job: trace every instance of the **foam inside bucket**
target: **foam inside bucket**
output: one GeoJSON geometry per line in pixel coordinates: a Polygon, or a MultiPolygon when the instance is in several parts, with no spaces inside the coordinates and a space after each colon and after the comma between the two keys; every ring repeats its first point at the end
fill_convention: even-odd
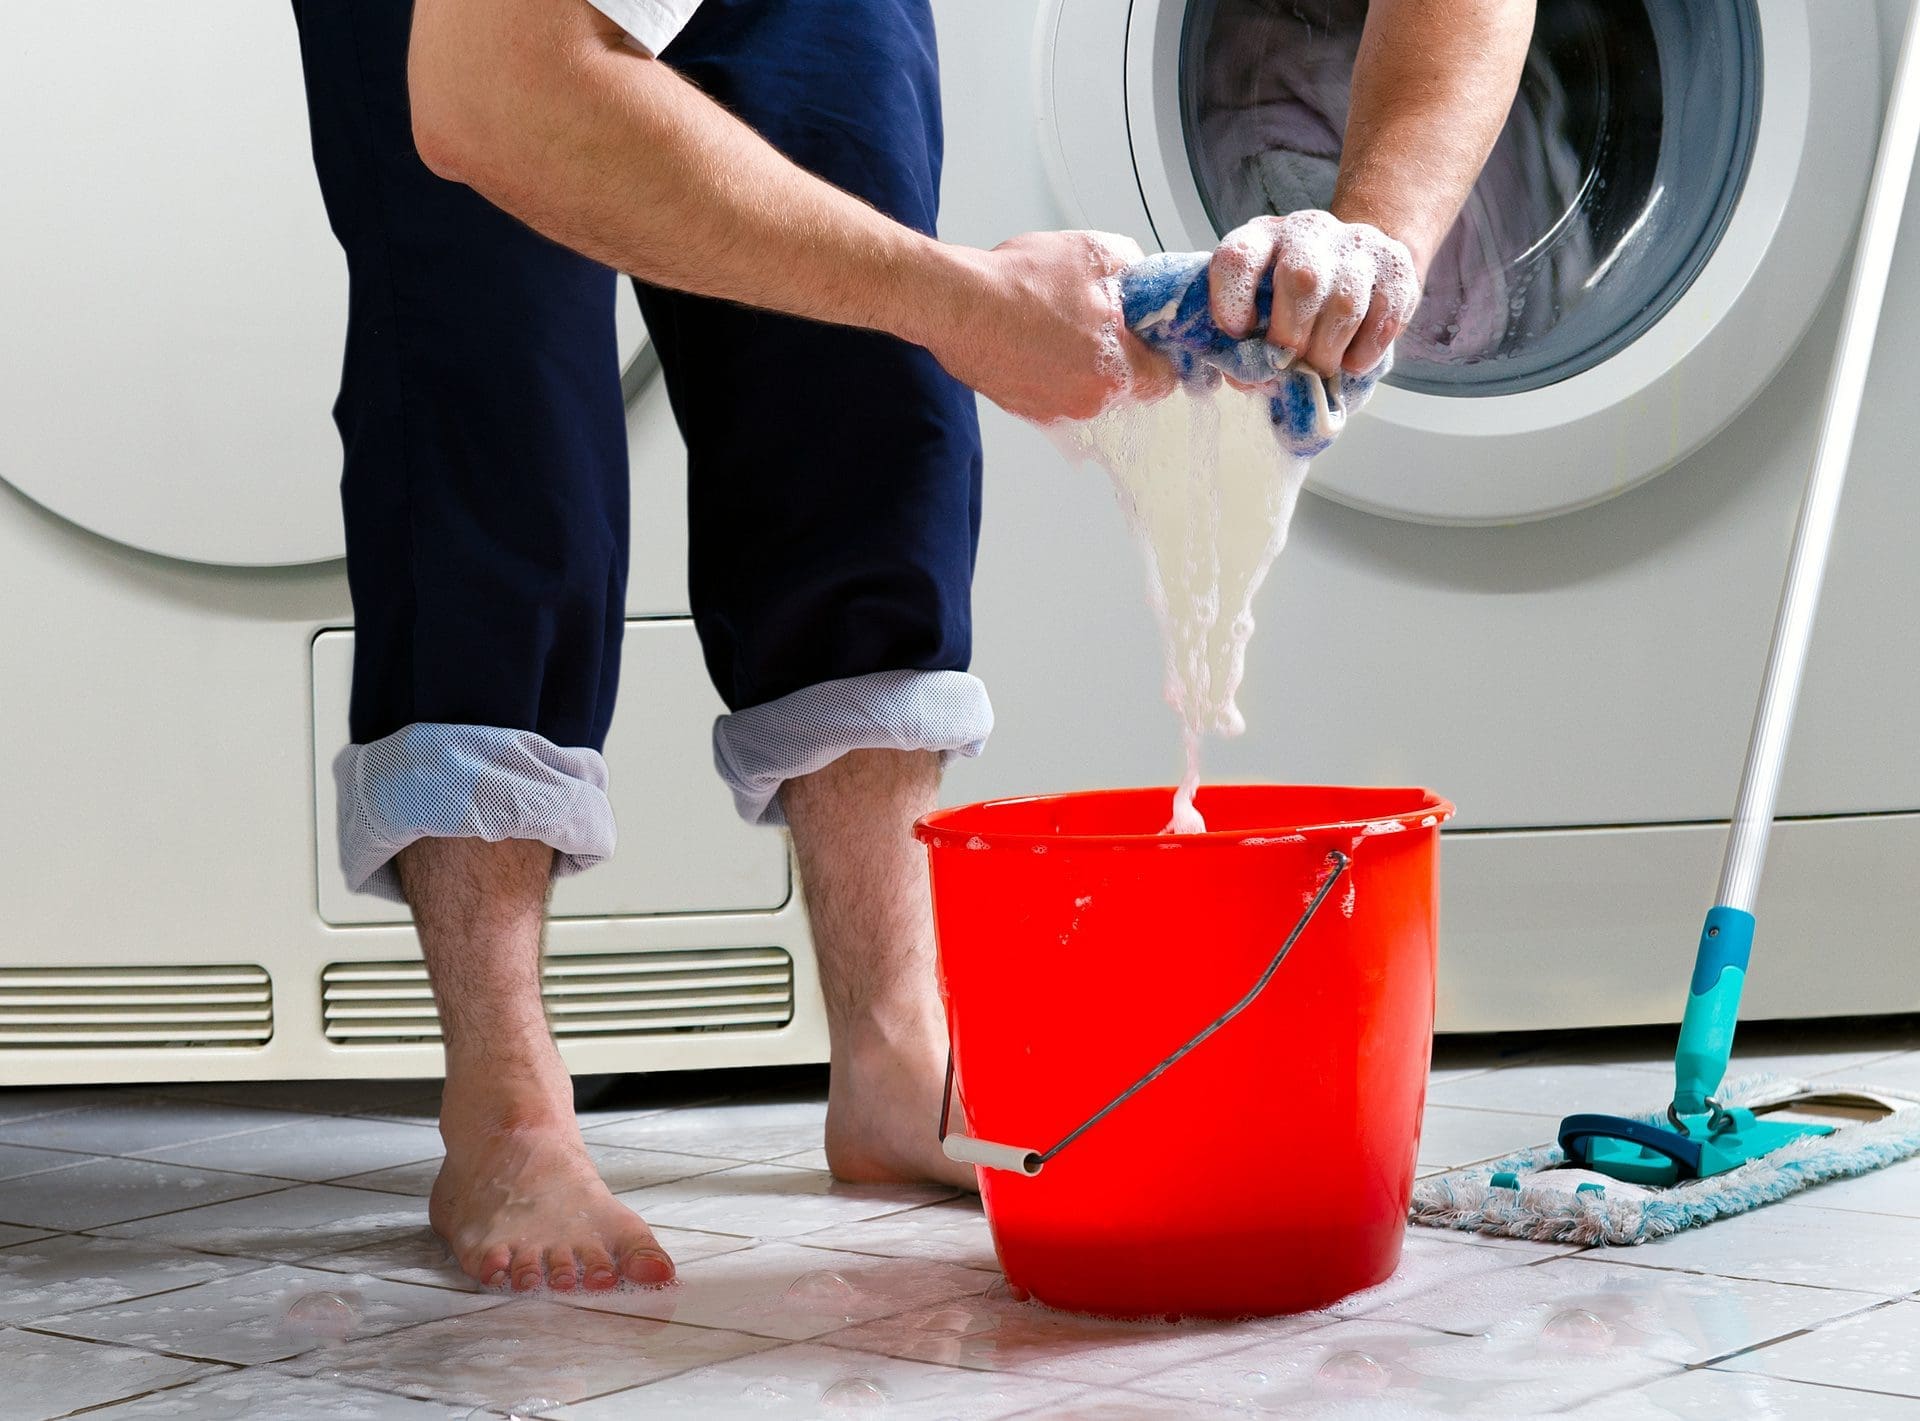
{"type": "Polygon", "coordinates": [[[993,802],[935,812],[915,826],[930,855],[938,951],[967,1135],[1044,1151],[1243,996],[1259,977],[1327,874],[1334,849],[1351,862],[1268,986],[1246,1011],[1031,1176],[982,1169],[982,1195],[1000,1259],[1014,1292],[1057,1307],[1111,1316],[1239,1316],[1312,1310],[1389,1277],[1400,1258],[1433,1033],[1439,827],[1454,807],[1426,789],[1239,785],[1201,791],[1206,835],[1162,836],[1170,789],[1106,791],[993,802]]]}

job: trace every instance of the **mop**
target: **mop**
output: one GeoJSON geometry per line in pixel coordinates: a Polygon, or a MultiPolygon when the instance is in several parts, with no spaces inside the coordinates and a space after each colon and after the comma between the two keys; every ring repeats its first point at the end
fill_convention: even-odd
{"type": "Polygon", "coordinates": [[[1416,1223],[1543,1240],[1617,1244],[1637,1243],[1750,1210],[1821,1182],[1853,1176],[1920,1153],[1920,1098],[1878,1089],[1752,1078],[1723,1091],[1755,926],[1754,908],[1790,732],[1920,128],[1920,47],[1910,15],[1872,179],[1812,471],[1804,494],[1717,893],[1700,939],[1676,1049],[1674,1097],[1665,1110],[1630,1117],[1581,1112],[1561,1121],[1558,1143],[1421,1181],[1415,1189],[1410,1215],[1416,1223]]]}

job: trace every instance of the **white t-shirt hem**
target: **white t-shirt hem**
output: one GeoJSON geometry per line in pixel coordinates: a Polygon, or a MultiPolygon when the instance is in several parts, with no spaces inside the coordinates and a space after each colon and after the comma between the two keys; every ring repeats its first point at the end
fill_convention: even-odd
{"type": "Polygon", "coordinates": [[[698,6],[701,0],[590,0],[594,7],[625,30],[631,41],[651,54],[658,55],[682,29],[698,6]]]}

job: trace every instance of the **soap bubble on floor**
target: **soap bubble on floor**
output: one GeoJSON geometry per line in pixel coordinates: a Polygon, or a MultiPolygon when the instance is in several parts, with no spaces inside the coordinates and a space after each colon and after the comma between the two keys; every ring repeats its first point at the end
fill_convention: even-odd
{"type": "Polygon", "coordinates": [[[878,1381],[863,1377],[850,1377],[836,1381],[821,1392],[821,1406],[831,1411],[867,1411],[883,1409],[890,1403],[891,1396],[878,1381]]]}
{"type": "Polygon", "coordinates": [[[468,1413],[466,1421],[536,1421],[561,1408],[565,1404],[552,1398],[530,1397],[516,1402],[484,1404],[468,1413]]]}
{"type": "Polygon", "coordinates": [[[288,1337],[297,1340],[329,1343],[343,1341],[353,1333],[359,1318],[354,1296],[325,1291],[301,1294],[289,1304],[282,1317],[280,1331],[288,1337]]]}
{"type": "Polygon", "coordinates": [[[1388,1369],[1365,1351],[1345,1350],[1333,1354],[1320,1364],[1315,1376],[1315,1387],[1327,1394],[1344,1397],[1378,1397],[1388,1389],[1391,1379],[1388,1369]]]}
{"type": "Polygon", "coordinates": [[[802,1399],[796,1380],[781,1373],[775,1375],[750,1382],[742,1389],[741,1396],[743,1400],[764,1404],[784,1404],[802,1399]]]}
{"type": "Polygon", "coordinates": [[[836,1318],[850,1322],[857,1318],[862,1301],[861,1291],[844,1276],[831,1270],[816,1270],[797,1277],[787,1288],[783,1300],[785,1309],[813,1317],[836,1318]]]}
{"type": "Polygon", "coordinates": [[[1585,1308],[1574,1308],[1557,1313],[1548,1320],[1542,1329],[1541,1339],[1557,1350],[1576,1355],[1591,1356],[1606,1352],[1615,1340],[1612,1325],[1585,1308]]]}

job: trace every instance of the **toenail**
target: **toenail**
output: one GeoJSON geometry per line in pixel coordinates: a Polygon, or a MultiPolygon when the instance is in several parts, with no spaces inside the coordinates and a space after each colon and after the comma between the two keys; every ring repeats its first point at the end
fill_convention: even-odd
{"type": "Polygon", "coordinates": [[[509,1281],[509,1276],[505,1269],[495,1271],[486,1279],[488,1286],[504,1286],[509,1281]]]}
{"type": "Polygon", "coordinates": [[[640,1282],[648,1284],[662,1284],[672,1281],[674,1277],[673,1265],[663,1253],[635,1253],[631,1259],[632,1271],[640,1282]]]}

